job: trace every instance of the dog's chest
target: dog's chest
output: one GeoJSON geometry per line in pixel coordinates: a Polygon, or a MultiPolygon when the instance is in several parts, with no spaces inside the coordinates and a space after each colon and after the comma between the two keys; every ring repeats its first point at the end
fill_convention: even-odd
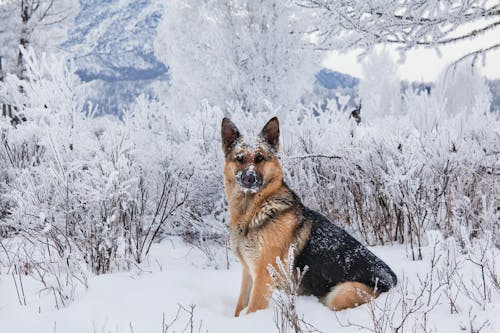
{"type": "Polygon", "coordinates": [[[237,257],[249,266],[253,266],[253,264],[257,259],[262,250],[263,245],[259,236],[258,238],[258,233],[255,232],[242,227],[240,225],[236,225],[231,227],[230,234],[230,238],[231,248],[237,257]]]}
{"type": "Polygon", "coordinates": [[[245,213],[239,214],[239,218],[230,226],[230,241],[233,252],[237,255],[239,259],[250,265],[257,259],[265,246],[264,235],[268,232],[270,221],[276,216],[276,209],[273,205],[265,204],[256,213],[251,216],[246,215],[245,213]]]}
{"type": "Polygon", "coordinates": [[[292,203],[288,197],[278,196],[279,197],[269,198],[260,205],[258,209],[246,206],[241,210],[239,214],[232,214],[232,223],[230,229],[230,241],[232,250],[242,262],[252,269],[260,258],[264,258],[269,254],[271,249],[282,248],[286,251],[293,241],[294,235],[292,231],[296,229],[297,222],[290,210],[292,203]],[[251,215],[246,212],[252,212],[251,215]]]}

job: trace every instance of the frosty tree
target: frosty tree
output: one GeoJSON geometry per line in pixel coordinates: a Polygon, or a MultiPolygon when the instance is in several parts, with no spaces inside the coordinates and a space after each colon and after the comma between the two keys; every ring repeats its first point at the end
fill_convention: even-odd
{"type": "Polygon", "coordinates": [[[210,104],[223,106],[228,102],[236,102],[246,111],[258,112],[270,109],[285,111],[297,103],[312,81],[316,68],[316,57],[311,45],[309,17],[311,13],[284,1],[200,0],[175,1],[167,0],[165,4],[165,14],[159,29],[155,53],[171,68],[172,84],[169,97],[170,103],[185,109],[198,108],[200,101],[206,99],[210,104]]]}
{"type": "MultiPolygon", "coordinates": [[[[366,50],[372,49],[375,45],[383,43],[396,45],[401,52],[416,46],[431,47],[437,50],[439,46],[465,40],[471,40],[500,26],[500,6],[497,1],[471,0],[424,1],[420,0],[378,1],[364,1],[314,0],[299,0],[295,2],[301,7],[312,9],[317,15],[318,29],[322,47],[326,49],[359,47],[366,50]]],[[[489,46],[470,53],[464,57],[476,57],[492,50],[500,48],[500,43],[494,42],[489,46]]]]}
{"type": "Polygon", "coordinates": [[[0,29],[0,56],[4,61],[3,65],[5,72],[16,72],[19,78],[24,78],[26,69],[23,54],[18,47],[26,48],[31,45],[35,46],[38,50],[46,50],[58,45],[58,42],[64,37],[66,25],[72,17],[77,4],[72,0],[7,0],[5,1],[0,1],[0,19],[2,23],[6,22],[0,29]]]}
{"type": "Polygon", "coordinates": [[[491,93],[485,78],[479,74],[475,68],[471,68],[468,62],[459,63],[455,71],[447,71],[443,73],[437,82],[436,87],[443,99],[444,109],[449,115],[456,115],[461,113],[465,115],[473,113],[482,113],[490,109],[491,99],[491,93]]]}
{"type": "Polygon", "coordinates": [[[13,2],[0,2],[0,22],[4,23],[0,29],[0,82],[4,77],[9,68],[8,59],[15,59],[17,47],[18,40],[14,36],[11,27],[15,26],[16,21],[13,17],[12,13],[14,9],[13,2]]]}
{"type": "Polygon", "coordinates": [[[369,121],[378,118],[389,115],[398,115],[401,105],[400,81],[397,75],[397,69],[394,63],[389,56],[386,51],[378,53],[374,51],[363,63],[363,69],[364,79],[360,81],[359,88],[359,93],[363,106],[362,114],[364,119],[369,121]]]}

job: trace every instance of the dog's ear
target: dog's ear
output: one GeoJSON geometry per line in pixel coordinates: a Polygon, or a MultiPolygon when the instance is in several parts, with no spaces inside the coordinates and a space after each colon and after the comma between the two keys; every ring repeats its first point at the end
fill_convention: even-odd
{"type": "Polygon", "coordinates": [[[263,138],[277,153],[279,146],[279,122],[277,117],[273,117],[273,118],[268,121],[268,122],[263,128],[260,134],[260,137],[263,138]]]}
{"type": "Polygon", "coordinates": [[[235,141],[240,137],[240,133],[236,126],[230,119],[226,118],[225,117],[222,121],[221,132],[222,141],[222,145],[225,155],[227,155],[235,141]]]}

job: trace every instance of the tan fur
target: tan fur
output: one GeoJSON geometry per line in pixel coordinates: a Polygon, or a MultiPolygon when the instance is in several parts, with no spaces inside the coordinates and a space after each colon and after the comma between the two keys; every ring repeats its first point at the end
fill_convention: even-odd
{"type": "Polygon", "coordinates": [[[253,282],[247,265],[243,261],[242,264],[243,268],[242,273],[242,278],[239,297],[234,316],[238,317],[242,309],[248,305],[250,297],[250,293],[252,289],[253,282]]]}
{"type": "Polygon", "coordinates": [[[375,298],[378,297],[379,293],[374,291],[373,289],[362,283],[356,282],[345,282],[335,286],[321,301],[332,310],[343,310],[349,308],[353,308],[362,304],[366,303],[375,298]]]}

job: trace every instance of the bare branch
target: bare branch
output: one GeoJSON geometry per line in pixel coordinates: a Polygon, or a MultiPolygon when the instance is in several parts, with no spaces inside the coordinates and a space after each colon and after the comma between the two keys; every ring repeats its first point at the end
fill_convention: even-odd
{"type": "MultiPolygon", "coordinates": [[[[495,31],[500,25],[500,20],[490,21],[500,16],[500,5],[487,7],[484,2],[455,0],[439,3],[408,0],[381,3],[331,0],[304,0],[296,2],[299,6],[313,10],[317,13],[317,29],[321,40],[319,50],[360,48],[369,52],[376,44],[396,44],[401,52],[417,46],[436,47],[466,40],[472,40],[488,32],[495,31]],[[469,24],[487,24],[479,28],[472,28],[456,37],[452,34],[459,28],[469,24]]],[[[491,51],[494,47],[488,47],[477,51],[481,53],[491,51]]]]}

